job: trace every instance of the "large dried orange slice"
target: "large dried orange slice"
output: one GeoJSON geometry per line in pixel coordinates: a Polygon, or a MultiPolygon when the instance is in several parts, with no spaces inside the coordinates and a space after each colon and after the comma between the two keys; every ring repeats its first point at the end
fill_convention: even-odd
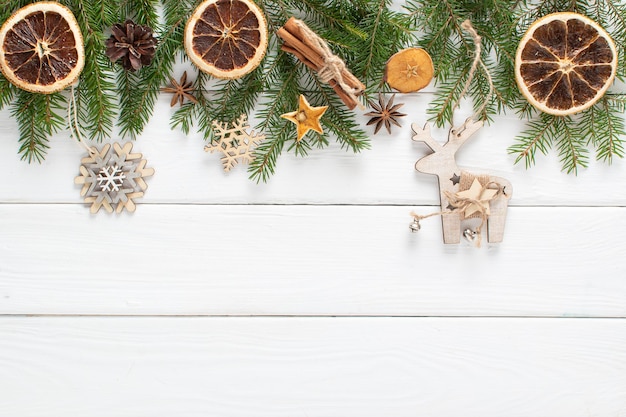
{"type": "Polygon", "coordinates": [[[81,73],[84,65],[84,50],[82,36],[75,18],[68,8],[58,3],[45,1],[30,4],[16,11],[0,28],[0,68],[5,77],[16,86],[28,91],[47,94],[58,91],[73,83],[81,73]]]}
{"type": "Polygon", "coordinates": [[[434,73],[434,68],[432,60],[429,54],[423,48],[407,48],[392,55],[386,64],[385,70],[384,81],[391,87],[402,93],[416,92],[427,86],[432,80],[434,73]]]}
{"type": "Polygon", "coordinates": [[[207,0],[200,4],[193,13],[186,25],[185,32],[185,49],[192,62],[198,66],[202,71],[219,78],[233,79],[239,78],[255,69],[259,65],[265,54],[267,47],[267,25],[264,15],[255,3],[251,0],[207,0]]]}
{"type": "Polygon", "coordinates": [[[591,19],[573,12],[563,12],[548,15],[534,22],[521,40],[517,50],[515,65],[516,80],[522,93],[532,105],[544,112],[560,116],[574,114],[591,106],[600,99],[612,83],[616,73],[618,56],[614,42],[603,28],[591,19]]]}

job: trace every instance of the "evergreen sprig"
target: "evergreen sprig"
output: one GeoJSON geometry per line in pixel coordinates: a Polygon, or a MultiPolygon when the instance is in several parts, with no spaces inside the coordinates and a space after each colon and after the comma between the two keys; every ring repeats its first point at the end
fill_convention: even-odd
{"type": "MultiPolygon", "coordinates": [[[[187,134],[196,128],[206,140],[212,140],[212,121],[229,122],[258,108],[257,114],[250,117],[259,121],[257,128],[263,130],[268,139],[255,151],[255,159],[249,168],[251,179],[266,181],[274,172],[278,156],[285,148],[302,157],[313,147],[324,147],[329,144],[328,135],[337,139],[343,148],[356,152],[368,147],[368,137],[332,90],[293,57],[280,50],[281,42],[274,33],[291,16],[302,18],[321,36],[367,86],[366,95],[380,89],[385,62],[391,54],[412,43],[415,19],[411,15],[391,10],[391,0],[257,0],[267,19],[270,36],[266,57],[258,69],[238,80],[220,81],[198,72],[194,84],[198,102],[184,104],[172,114],[171,125],[187,134]],[[330,106],[321,122],[329,135],[310,134],[301,141],[296,141],[293,125],[279,116],[296,108],[301,93],[306,95],[312,104],[330,106]]],[[[60,0],[75,14],[84,38],[86,56],[85,68],[74,92],[79,127],[87,137],[100,140],[110,137],[117,128],[122,136],[133,139],[141,133],[150,119],[160,90],[170,80],[176,60],[185,58],[183,43],[185,23],[201,0],[60,0]],[[127,19],[152,27],[159,41],[152,64],[134,73],[126,71],[118,64],[112,64],[104,54],[104,44],[111,26],[127,19]]],[[[61,128],[68,95],[39,96],[19,91],[0,76],[0,108],[11,105],[20,127],[21,154],[30,162],[44,159],[48,136],[61,128]],[[48,113],[49,119],[41,118],[48,113]]],[[[7,6],[0,10],[0,21],[4,22],[13,11],[31,2],[27,0],[6,0],[7,6]]]]}
{"type": "Polygon", "coordinates": [[[429,52],[433,59],[437,89],[434,99],[427,111],[438,127],[451,124],[455,105],[459,100],[470,73],[475,48],[473,40],[461,27],[462,21],[469,19],[482,38],[483,49],[481,59],[490,70],[494,85],[493,95],[489,96],[489,84],[483,71],[476,71],[472,79],[468,93],[468,98],[472,99],[476,110],[488,99],[488,104],[481,117],[486,120],[509,105],[520,96],[514,82],[514,54],[510,50],[516,42],[512,35],[515,22],[514,1],[508,0],[486,0],[478,2],[471,0],[408,0],[407,8],[425,34],[419,38],[419,45],[429,52]]]}
{"type": "MultiPolygon", "coordinates": [[[[624,108],[623,94],[608,93],[593,106],[578,114],[563,118],[538,116],[538,112],[528,105],[525,100],[518,100],[511,104],[514,110],[531,121],[529,130],[516,138],[516,143],[509,148],[509,153],[517,155],[516,162],[524,160],[527,167],[534,164],[534,158],[530,158],[531,153],[520,151],[520,145],[524,144],[530,132],[534,129],[547,127],[550,119],[555,118],[555,125],[560,125],[560,129],[545,129],[546,141],[556,144],[563,170],[569,173],[577,173],[579,167],[587,167],[589,148],[595,149],[596,159],[610,164],[615,157],[624,158],[624,139],[626,135],[623,118],[624,108]]],[[[623,79],[626,75],[626,67],[624,60],[626,53],[626,3],[609,0],[551,0],[538,3],[521,3],[518,13],[518,32],[522,32],[535,20],[546,14],[558,11],[570,11],[589,16],[608,31],[614,40],[618,51],[617,79],[623,79]]]]}
{"type": "MultiPolygon", "coordinates": [[[[367,87],[364,102],[370,94],[385,88],[382,79],[385,63],[391,54],[416,42],[430,53],[434,60],[437,91],[427,112],[439,126],[452,123],[453,109],[468,78],[474,50],[473,40],[461,29],[461,22],[469,18],[483,40],[482,59],[493,77],[494,93],[490,96],[486,75],[479,69],[472,78],[468,94],[476,109],[489,99],[480,117],[486,120],[503,111],[513,111],[528,121],[526,128],[509,150],[528,166],[535,164],[537,152],[546,153],[553,149],[558,153],[565,171],[574,172],[588,164],[590,147],[596,150],[596,159],[609,163],[624,156],[626,95],[611,92],[586,111],[570,117],[557,117],[539,113],[520,94],[514,78],[514,58],[519,39],[529,25],[541,16],[556,11],[573,11],[587,15],[607,29],[615,40],[619,52],[618,79],[626,79],[626,3],[610,0],[406,0],[405,12],[391,10],[391,0],[256,0],[266,16],[270,34],[268,52],[258,69],[238,80],[220,81],[198,71],[194,83],[198,103],[186,103],[172,113],[171,125],[187,134],[196,129],[207,140],[212,140],[212,121],[230,122],[247,113],[268,138],[257,149],[249,168],[250,178],[265,182],[274,172],[279,155],[286,150],[304,157],[313,147],[326,147],[332,136],[346,149],[357,153],[369,146],[368,137],[331,89],[321,84],[315,75],[292,56],[280,50],[281,42],[274,33],[291,15],[303,19],[323,38],[367,87]],[[296,142],[293,125],[279,116],[296,108],[301,92],[312,104],[330,106],[322,121],[327,135],[310,134],[296,142]],[[418,41],[414,39],[418,29],[421,35],[418,41]]],[[[90,138],[102,140],[114,134],[116,124],[122,136],[133,139],[141,133],[151,118],[160,89],[171,78],[176,60],[185,58],[183,42],[185,24],[200,0],[60,0],[74,12],[84,37],[86,56],[85,69],[74,92],[80,129],[90,138]],[[112,64],[104,54],[104,42],[111,26],[129,18],[152,27],[159,41],[153,63],[135,73],[124,71],[119,64],[112,64]]],[[[0,75],[0,109],[9,107],[19,126],[20,155],[29,162],[44,159],[50,136],[67,125],[68,93],[43,96],[20,91],[0,75]]],[[[0,10],[0,22],[6,20],[12,12],[33,0],[7,0],[0,10]]]]}
{"type": "MultiPolygon", "coordinates": [[[[433,57],[437,87],[435,97],[427,111],[438,126],[452,123],[453,109],[466,82],[471,64],[472,42],[461,29],[461,22],[469,18],[482,38],[484,49],[482,59],[489,68],[495,86],[494,94],[481,117],[485,120],[508,109],[527,120],[526,128],[515,140],[509,151],[517,156],[516,163],[523,161],[529,167],[535,164],[537,151],[546,154],[553,148],[558,154],[564,171],[573,173],[588,165],[590,147],[596,149],[596,159],[610,163],[616,157],[624,157],[624,95],[608,94],[592,107],[574,116],[560,117],[540,113],[524,99],[516,85],[514,71],[514,58],[521,36],[534,21],[547,14],[559,11],[572,11],[586,15],[595,20],[611,34],[618,48],[619,60],[617,77],[623,80],[626,74],[626,3],[609,0],[550,0],[544,1],[512,0],[408,0],[407,8],[424,33],[419,42],[433,57]]],[[[478,72],[471,82],[468,95],[476,108],[485,101],[488,86],[483,73],[478,72]]]]}
{"type": "Polygon", "coordinates": [[[22,160],[42,162],[49,147],[48,142],[50,136],[66,127],[66,119],[62,114],[62,109],[66,108],[67,103],[65,97],[59,93],[44,95],[19,90],[16,95],[16,99],[12,104],[12,116],[18,123],[20,149],[18,150],[22,160]]]}
{"type": "Polygon", "coordinates": [[[90,2],[72,0],[65,4],[76,12],[76,18],[82,32],[85,46],[85,65],[82,75],[82,79],[77,90],[77,110],[80,115],[80,126],[85,130],[87,135],[99,141],[111,136],[116,115],[116,105],[115,86],[112,79],[109,60],[100,52],[104,49],[104,29],[113,25],[116,21],[117,6],[116,1],[90,2]]]}

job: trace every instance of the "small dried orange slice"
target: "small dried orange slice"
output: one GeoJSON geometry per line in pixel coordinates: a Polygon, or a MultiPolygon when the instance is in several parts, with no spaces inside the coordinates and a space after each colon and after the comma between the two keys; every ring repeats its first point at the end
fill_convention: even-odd
{"type": "Polygon", "coordinates": [[[408,48],[394,54],[387,62],[385,69],[384,81],[391,87],[402,93],[416,92],[427,86],[432,80],[434,73],[434,68],[432,60],[429,54],[423,48],[408,48]]]}
{"type": "Polygon", "coordinates": [[[195,10],[187,23],[185,30],[185,49],[192,62],[203,71],[218,78],[234,79],[239,78],[255,69],[259,65],[265,54],[268,40],[266,20],[262,12],[252,0],[207,0],[200,4],[195,10]]]}
{"type": "Polygon", "coordinates": [[[60,90],[73,83],[79,77],[84,65],[84,50],[81,32],[74,16],[68,8],[56,2],[43,1],[30,4],[16,11],[0,28],[0,68],[7,79],[18,87],[32,92],[49,94],[60,90]]]}
{"type": "Polygon", "coordinates": [[[602,27],[588,17],[572,12],[563,12],[550,14],[534,22],[521,40],[517,50],[515,65],[516,80],[520,90],[529,102],[538,109],[549,114],[562,116],[576,113],[590,107],[601,98],[612,83],[616,73],[618,56],[614,42],[602,27]]]}

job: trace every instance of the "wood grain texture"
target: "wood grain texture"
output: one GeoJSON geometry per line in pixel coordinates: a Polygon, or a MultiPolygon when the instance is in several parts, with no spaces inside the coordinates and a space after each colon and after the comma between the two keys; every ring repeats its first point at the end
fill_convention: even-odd
{"type": "Polygon", "coordinates": [[[0,405],[3,415],[14,417],[168,417],[172,416],[269,417],[378,417],[382,416],[477,417],[626,417],[626,324],[625,320],[592,319],[291,318],[0,318],[0,405]]]}
{"type": "MultiPolygon", "coordinates": [[[[276,174],[267,185],[251,183],[243,165],[225,174],[218,155],[204,153],[201,135],[170,130],[170,96],[161,94],[149,125],[133,146],[156,170],[134,215],[90,215],[74,182],[84,151],[64,133],[53,136],[46,162],[30,165],[19,160],[17,126],[5,109],[0,116],[0,417],[626,417],[626,260],[624,256],[626,224],[626,161],[616,160],[613,166],[594,162],[576,177],[561,172],[557,154],[537,157],[538,166],[528,171],[506,152],[525,125],[513,115],[495,117],[456,155],[459,167],[508,179],[516,190],[508,210],[504,243],[476,249],[469,244],[443,246],[440,219],[423,220],[420,234],[409,233],[410,212],[431,213],[440,204],[436,178],[414,171],[415,162],[429,152],[425,145],[412,142],[411,123],[424,125],[433,87],[417,94],[398,95],[395,102],[405,102],[402,128],[372,137],[372,150],[354,156],[333,143],[328,150],[312,150],[306,159],[287,154],[279,157],[276,174]]],[[[473,112],[467,100],[457,112],[457,125],[473,112]]],[[[449,129],[433,129],[433,137],[444,139],[449,129]]],[[[190,66],[180,65],[173,77],[178,77],[190,66]]]]}
{"type": "Polygon", "coordinates": [[[0,204],[0,314],[197,314],[228,315],[465,315],[626,317],[626,259],[623,255],[626,208],[511,208],[504,243],[477,249],[467,243],[450,247],[443,246],[439,218],[424,220],[419,234],[409,233],[410,209],[423,213],[436,211],[438,207],[348,206],[255,206],[141,205],[133,215],[108,216],[90,215],[87,207],[76,205],[39,205],[0,204]]]}
{"type": "MultiPolygon", "coordinates": [[[[157,173],[149,180],[144,203],[159,203],[264,204],[268,203],[297,204],[439,204],[436,178],[414,171],[415,162],[430,151],[424,145],[412,142],[411,123],[422,125],[427,121],[425,111],[433,96],[427,93],[396,96],[396,101],[407,103],[401,110],[409,115],[402,120],[403,128],[395,130],[393,135],[382,134],[372,137],[372,149],[356,155],[345,151],[332,141],[330,149],[312,150],[308,158],[298,158],[286,153],[279,158],[276,175],[266,184],[257,184],[247,179],[246,166],[239,166],[226,175],[217,154],[207,154],[202,150],[205,144],[197,133],[186,136],[169,128],[169,117],[174,110],[169,107],[169,96],[161,94],[153,117],[134,147],[137,152],[141,152],[157,173]]],[[[510,204],[514,206],[550,205],[605,206],[626,206],[626,161],[616,160],[613,166],[592,162],[589,169],[580,171],[578,177],[560,172],[558,156],[537,156],[537,166],[530,170],[513,165],[515,157],[506,152],[524,125],[514,115],[495,117],[492,125],[484,127],[457,155],[458,165],[471,172],[483,172],[509,179],[516,193],[510,204]]],[[[0,115],[0,202],[59,203],[80,203],[79,189],[72,183],[85,152],[64,133],[54,136],[47,159],[43,164],[28,164],[20,160],[17,154],[17,126],[5,110],[0,115]]],[[[457,123],[461,122],[472,113],[466,106],[457,112],[457,123]]],[[[444,139],[448,133],[446,129],[433,129],[433,137],[444,139]]],[[[359,116],[364,126],[367,118],[359,116]]],[[[252,127],[259,121],[251,120],[252,127]]]]}

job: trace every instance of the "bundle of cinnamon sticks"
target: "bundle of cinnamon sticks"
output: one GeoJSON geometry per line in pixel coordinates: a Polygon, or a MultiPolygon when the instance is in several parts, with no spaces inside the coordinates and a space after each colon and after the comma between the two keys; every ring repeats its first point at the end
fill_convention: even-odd
{"type": "MultiPolygon", "coordinates": [[[[291,17],[282,27],[278,29],[277,34],[284,42],[280,49],[293,54],[302,62],[314,71],[318,73],[326,67],[332,61],[336,62],[340,59],[332,54],[323,40],[322,40],[306,26],[303,22],[291,17]]],[[[364,91],[365,85],[358,80],[343,64],[340,69],[336,70],[336,75],[327,81],[348,108],[353,109],[357,106],[358,102],[356,98],[364,91]]]]}

